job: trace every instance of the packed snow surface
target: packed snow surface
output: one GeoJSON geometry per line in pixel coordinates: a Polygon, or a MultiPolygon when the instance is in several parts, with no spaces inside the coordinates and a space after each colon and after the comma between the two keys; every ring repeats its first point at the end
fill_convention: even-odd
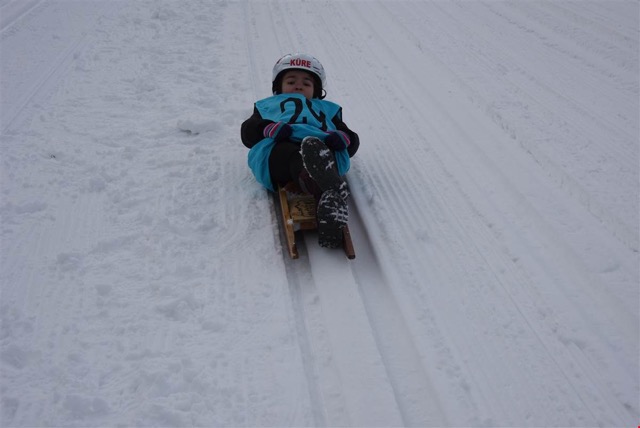
{"type": "Polygon", "coordinates": [[[0,0],[1,187],[0,426],[636,426],[639,420],[639,176],[639,5],[637,1],[432,2],[428,1],[133,1],[0,0]],[[313,232],[299,237],[301,258],[293,262],[283,249],[274,198],[257,184],[249,170],[238,130],[257,100],[270,95],[272,65],[283,53],[305,51],[317,57],[328,72],[327,98],[343,106],[345,121],[362,139],[348,176],[351,188],[350,225],[358,258],[349,262],[341,251],[321,249],[313,232]]]}

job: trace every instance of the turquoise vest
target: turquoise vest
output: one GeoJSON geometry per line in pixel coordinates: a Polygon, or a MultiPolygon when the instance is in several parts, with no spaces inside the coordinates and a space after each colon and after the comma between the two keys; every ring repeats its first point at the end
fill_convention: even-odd
{"type": "MultiPolygon", "coordinates": [[[[290,139],[295,142],[301,142],[306,136],[314,136],[324,141],[328,132],[337,130],[332,120],[336,117],[341,120],[341,107],[333,102],[317,99],[307,100],[302,94],[280,94],[260,100],[255,105],[262,118],[277,122],[281,121],[291,125],[293,132],[290,139]]],[[[265,138],[250,149],[248,156],[248,164],[258,182],[268,189],[274,192],[274,187],[271,181],[268,160],[275,141],[271,138],[265,138]]],[[[335,151],[337,168],[340,175],[346,174],[350,167],[350,159],[347,150],[335,151]]]]}

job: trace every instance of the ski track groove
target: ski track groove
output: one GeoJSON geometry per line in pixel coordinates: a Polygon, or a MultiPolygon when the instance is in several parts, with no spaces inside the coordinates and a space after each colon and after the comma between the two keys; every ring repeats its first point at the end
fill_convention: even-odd
{"type": "MultiPolygon", "coordinates": [[[[374,189],[378,192],[372,200],[373,194],[369,193],[362,198],[358,193],[354,195],[358,201],[359,208],[373,204],[375,208],[380,203],[385,203],[381,206],[402,207],[404,202],[411,200],[417,205],[425,207],[431,207],[434,203],[427,203],[429,199],[429,193],[419,184],[420,178],[407,183],[399,169],[385,167],[388,162],[403,162],[411,164],[411,159],[403,158],[392,150],[385,155],[384,161],[376,156],[367,159],[368,169],[367,174],[374,189]],[[390,181],[404,183],[388,191],[383,184],[390,181]],[[381,173],[381,178],[376,176],[381,173]]],[[[386,218],[375,224],[367,224],[369,228],[382,229],[384,245],[395,247],[401,246],[407,248],[407,242],[396,242],[399,236],[392,226],[399,218],[410,229],[421,235],[429,233],[424,223],[423,218],[437,218],[437,212],[433,212],[428,208],[428,211],[404,210],[401,215],[389,213],[386,218]]],[[[396,135],[401,135],[402,129],[394,128],[395,119],[402,120],[399,112],[396,117],[390,117],[386,122],[388,126],[378,131],[377,139],[393,142],[396,135]]],[[[384,116],[385,107],[375,102],[379,116],[384,116]]],[[[354,82],[367,84],[369,80],[355,76],[354,82]]],[[[362,64],[352,64],[352,69],[358,74],[362,64]]],[[[432,335],[444,340],[439,330],[431,331],[432,335]]],[[[343,24],[345,31],[353,32],[352,24],[343,24]]],[[[356,40],[361,34],[352,33],[348,40],[356,40]]],[[[405,412],[405,420],[415,424],[419,421],[412,420],[405,412]]],[[[386,75],[378,75],[379,81],[384,82],[386,79],[386,75]]],[[[364,92],[371,92],[376,89],[368,85],[364,92]]],[[[394,270],[402,270],[403,266],[396,266],[394,270]]],[[[457,399],[464,402],[465,398],[458,396],[457,399]]],[[[394,271],[390,267],[386,265],[387,271],[394,271]]],[[[373,64],[369,64],[372,70],[376,69],[373,64]]],[[[354,15],[359,16],[359,12],[355,10],[354,15]]],[[[369,144],[374,141],[364,141],[369,144]]],[[[445,347],[444,354],[448,352],[445,347]]],[[[418,166],[413,165],[415,170],[418,166]]],[[[433,401],[438,401],[435,397],[433,401]]]]}
{"type": "MultiPolygon", "coordinates": [[[[548,156],[544,150],[536,146],[539,136],[517,135],[515,130],[505,128],[518,142],[553,178],[571,197],[579,202],[590,212],[611,230],[617,238],[631,248],[638,248],[637,236],[631,230],[632,226],[626,223],[619,218],[609,209],[589,193],[586,188],[574,178],[566,173],[548,156]],[[535,140],[529,141],[534,136],[535,140]]],[[[633,170],[633,159],[637,157],[625,151],[617,159],[623,159],[622,163],[628,162],[628,169],[633,170]]],[[[475,93],[462,78],[456,75],[455,70],[452,74],[461,86],[465,87],[468,93],[475,93]]],[[[481,62],[485,62],[489,69],[494,68],[494,64],[502,64],[504,60],[486,62],[480,51],[477,55],[481,62]]],[[[525,89],[518,82],[510,77],[503,77],[510,81],[515,88],[520,91],[525,89]]],[[[504,127],[504,121],[499,112],[492,115],[495,122],[504,127]]],[[[543,102],[532,95],[531,100],[543,106],[550,106],[549,101],[543,102]]],[[[587,141],[593,139],[581,129],[575,130],[587,141]]],[[[455,22],[457,18],[448,11],[442,11],[449,16],[450,22],[455,22]]],[[[475,40],[479,37],[475,35],[470,36],[463,40],[475,40]]],[[[611,150],[602,152],[604,157],[610,157],[611,150]]],[[[540,83],[538,79],[528,77],[527,80],[540,83]]],[[[446,5],[434,4],[434,6],[443,9],[446,5]]],[[[414,18],[420,14],[403,14],[414,18]]],[[[542,85],[551,93],[556,93],[547,86],[542,85]]],[[[546,111],[551,115],[551,107],[545,107],[546,111]]],[[[452,43],[458,43],[454,40],[457,35],[451,38],[452,43]]],[[[474,97],[482,97],[477,92],[474,97]]],[[[572,138],[567,130],[567,138],[572,138]]],[[[422,28],[416,24],[413,28],[422,28]]],[[[465,51],[470,52],[469,48],[465,47],[465,51]]],[[[420,39],[415,38],[417,44],[420,39]]],[[[591,126],[587,120],[586,125],[591,126]]],[[[390,17],[395,15],[391,12],[390,17]]],[[[472,43],[465,41],[464,44],[472,43]]],[[[613,148],[614,152],[619,149],[613,148]]],[[[405,30],[410,34],[409,30],[405,30]]]]}
{"type": "MultiPolygon", "coordinates": [[[[296,239],[300,256],[299,260],[291,260],[286,248],[286,240],[281,230],[281,210],[277,202],[277,196],[273,194],[270,198],[270,210],[273,214],[273,222],[277,232],[276,241],[281,246],[275,250],[282,254],[291,301],[298,344],[300,351],[310,400],[313,405],[311,411],[315,426],[326,426],[328,420],[337,425],[348,423],[348,417],[344,412],[344,399],[333,391],[333,399],[331,388],[337,381],[337,374],[331,365],[323,370],[319,369],[322,362],[332,360],[323,325],[317,323],[322,319],[316,312],[312,303],[318,299],[317,295],[309,285],[314,282],[308,271],[310,270],[304,239],[296,239]],[[324,391],[320,379],[324,379],[327,385],[324,391]]],[[[261,28],[267,31],[260,31],[255,20],[255,16],[265,16],[264,13],[250,12],[249,8],[264,7],[264,5],[247,1],[245,5],[247,42],[249,53],[252,59],[251,66],[251,76],[260,76],[252,78],[254,100],[262,98],[260,94],[265,91],[257,89],[271,81],[266,66],[285,53],[276,29],[275,17],[273,7],[266,7],[269,19],[260,22],[261,28]],[[274,47],[274,55],[270,56],[262,52],[257,56],[253,41],[258,38],[263,39],[270,36],[274,38],[274,43],[264,43],[274,47]]]]}
{"type": "MultiPolygon", "coordinates": [[[[582,52],[601,55],[615,62],[616,67],[611,67],[606,63],[598,64],[608,70],[598,70],[603,78],[614,75],[619,82],[618,67],[627,70],[634,66],[634,62],[631,58],[637,56],[633,40],[638,34],[625,35],[618,33],[617,28],[605,27],[600,20],[594,20],[579,14],[584,9],[568,9],[561,3],[532,4],[539,9],[530,8],[525,11],[517,4],[512,5],[526,18],[532,18],[531,14],[537,14],[533,19],[539,25],[546,26],[552,32],[561,36],[565,40],[579,47],[582,52]],[[566,23],[558,22],[560,16],[564,17],[571,16],[576,25],[570,29],[565,27],[566,23]],[[606,38],[599,37],[602,32],[616,35],[617,40],[613,43],[605,42],[606,38]],[[589,27],[592,31],[586,32],[581,29],[589,27]]],[[[588,58],[581,58],[584,64],[591,66],[593,65],[587,62],[588,58]]],[[[570,55],[568,50],[565,54],[570,55]]]]}
{"type": "MultiPolygon", "coordinates": [[[[525,95],[540,104],[549,112],[555,111],[558,102],[565,104],[570,110],[580,112],[582,116],[589,113],[580,107],[581,103],[557,91],[549,84],[537,77],[531,75],[524,69],[520,68],[516,71],[526,79],[545,89],[545,93],[553,95],[553,100],[537,99],[534,93],[525,93],[525,95]]],[[[537,31],[525,27],[534,20],[528,20],[526,24],[522,24],[492,9],[490,5],[482,4],[476,7],[488,8],[492,13],[508,22],[509,25],[515,26],[518,31],[525,34],[530,34],[538,39],[547,39],[539,36],[537,31]]],[[[473,51],[479,60],[487,64],[486,69],[495,69],[495,64],[512,63],[518,63],[514,61],[509,61],[498,52],[494,52],[498,60],[485,59],[484,51],[476,47],[473,51]]],[[[593,125],[604,122],[605,118],[590,116],[588,120],[582,121],[578,129],[582,138],[587,141],[591,139],[592,132],[582,131],[582,129],[598,129],[593,125]]],[[[459,21],[462,13],[469,13],[465,8],[458,10],[459,14],[453,13],[447,8],[440,8],[452,22],[459,21]]],[[[463,39],[472,40],[476,43],[483,40],[482,35],[476,31],[472,33],[470,27],[463,30],[469,32],[463,39]]],[[[608,122],[607,127],[611,135],[622,134],[626,130],[608,122]]],[[[506,75],[506,80],[513,86],[522,89],[526,89],[519,85],[519,80],[506,75]]],[[[607,93],[603,92],[598,95],[597,99],[612,98],[610,105],[615,106],[613,101],[618,99],[607,93]]],[[[625,151],[619,159],[629,162],[629,168],[632,164],[631,153],[625,151]]],[[[598,79],[594,77],[592,87],[599,91],[598,79]]],[[[557,45],[548,46],[549,49],[558,50],[557,45]]],[[[565,52],[559,51],[562,55],[557,58],[566,58],[565,52]]],[[[601,76],[609,76],[610,72],[601,72],[601,76]]],[[[566,81],[564,85],[572,86],[574,82],[566,81]]],[[[499,31],[491,27],[491,31],[499,31]]],[[[612,150],[618,150],[615,145],[612,150]]],[[[489,42],[483,41],[484,46],[489,42]]],[[[594,68],[593,64],[588,67],[594,68]]],[[[613,147],[607,146],[608,150],[613,147]]]]}
{"type": "MultiPolygon", "coordinates": [[[[600,2],[595,1],[591,2],[584,2],[581,8],[568,9],[563,3],[550,3],[544,6],[562,10],[565,15],[569,15],[573,17],[575,21],[582,21],[580,28],[588,27],[594,29],[599,28],[611,34],[615,34],[619,40],[615,45],[619,46],[623,43],[628,51],[635,51],[634,39],[638,37],[638,31],[636,26],[636,31],[629,30],[626,34],[619,32],[627,28],[633,28],[635,25],[628,25],[621,29],[617,23],[612,23],[610,14],[612,11],[611,7],[607,11],[608,13],[597,11],[593,8],[600,8],[608,6],[606,2],[600,2]],[[591,15],[597,15],[599,19],[592,19],[591,15]]],[[[634,2],[630,1],[626,3],[631,6],[626,16],[637,24],[637,11],[632,8],[634,2]]],[[[587,44],[585,47],[590,48],[587,44]]],[[[618,15],[617,19],[621,18],[618,15]]]]}
{"type": "MultiPolygon", "coordinates": [[[[386,192],[385,188],[377,189],[386,193],[381,194],[380,200],[391,201],[393,206],[398,206],[404,201],[417,196],[413,186],[402,186],[390,192],[386,192]]],[[[367,159],[367,161],[379,162],[378,167],[371,168],[367,173],[371,173],[375,178],[375,174],[383,174],[383,179],[378,181],[385,182],[402,179],[402,174],[398,170],[391,168],[384,168],[384,162],[376,156],[372,159],[367,159]]],[[[360,73],[360,67],[349,59],[349,55],[344,55],[340,58],[347,58],[349,68],[359,75],[360,79],[353,79],[361,84],[365,84],[367,91],[373,92],[375,89],[360,73]]],[[[378,131],[383,134],[380,137],[392,142],[394,136],[400,133],[401,129],[394,125],[395,121],[391,120],[386,128],[378,131]]],[[[422,217],[421,213],[415,212],[405,213],[405,219],[413,226],[419,225],[422,221],[422,217]]],[[[385,110],[385,106],[375,97],[374,102],[378,113],[382,116],[385,110]]],[[[392,150],[386,155],[397,163],[402,159],[397,153],[392,150]]],[[[393,232],[387,231],[387,238],[393,239],[393,232]]],[[[348,25],[344,23],[343,28],[347,31],[351,31],[348,25]]],[[[383,81],[386,77],[380,74],[377,77],[383,81]]],[[[357,169],[358,163],[357,158],[353,164],[357,169]]],[[[336,46],[341,46],[337,39],[333,38],[336,40],[336,46]]],[[[322,17],[322,13],[317,15],[323,19],[326,25],[326,21],[322,17]]],[[[385,228],[385,224],[379,225],[379,227],[385,228]]],[[[395,115],[395,119],[399,119],[399,115],[395,115]]],[[[403,159],[411,163],[411,159],[403,159]]],[[[353,38],[358,36],[352,33],[353,38]]],[[[369,64],[374,70],[373,64],[369,64]]],[[[348,110],[345,114],[350,114],[348,110]]],[[[335,58],[337,55],[331,55],[335,58]]],[[[365,141],[365,145],[369,142],[365,141]]]]}
{"type": "Polygon", "coordinates": [[[3,119],[2,130],[3,135],[10,132],[14,124],[29,105],[46,95],[46,92],[53,90],[65,71],[71,66],[73,59],[73,54],[79,51],[86,42],[86,39],[81,38],[72,42],[66,50],[60,54],[48,70],[45,71],[35,85],[31,87],[26,96],[19,101],[15,110],[6,114],[2,115],[9,118],[5,121],[3,119]]]}
{"type": "MultiPolygon", "coordinates": [[[[396,332],[399,337],[387,333],[383,327],[387,321],[395,321],[397,325],[406,331],[402,313],[389,291],[389,285],[383,280],[378,280],[376,284],[367,284],[357,278],[384,278],[383,272],[379,270],[365,274],[358,266],[378,266],[377,262],[363,263],[357,260],[353,264],[353,271],[360,295],[366,310],[372,332],[376,339],[377,347],[385,366],[385,370],[393,386],[395,397],[402,415],[404,424],[409,426],[432,425],[442,424],[444,420],[443,412],[439,407],[435,392],[423,370],[418,352],[410,340],[402,340],[403,332],[396,332]],[[394,361],[393,352],[398,352],[401,348],[404,352],[399,353],[408,356],[403,365],[394,361]],[[404,391],[401,386],[406,384],[407,372],[420,373],[410,385],[404,391]],[[406,400],[411,397],[414,401],[410,403],[406,400]],[[401,377],[405,382],[400,381],[401,377]]],[[[358,259],[375,260],[370,242],[366,235],[366,230],[356,209],[351,208],[350,223],[356,236],[358,259]]],[[[293,32],[305,47],[310,45],[298,27],[312,25],[327,26],[328,24],[322,13],[312,14],[314,22],[301,23],[295,22],[293,32]],[[319,24],[314,21],[319,20],[319,24]]],[[[398,192],[391,195],[399,202],[405,197],[410,197],[409,193],[398,192]]],[[[418,213],[409,213],[406,217],[412,217],[414,225],[419,225],[418,213]]],[[[357,70],[354,63],[347,69],[357,70]]],[[[341,46],[336,38],[335,46],[341,46]]],[[[378,169],[387,172],[384,168],[378,169]]],[[[382,106],[378,107],[382,112],[382,106]]],[[[335,54],[330,56],[339,57],[335,54]]]]}
{"type": "MultiPolygon", "coordinates": [[[[13,127],[17,127],[22,116],[30,105],[39,104],[52,97],[55,91],[70,69],[76,58],[81,55],[88,42],[86,35],[81,32],[70,37],[63,32],[61,36],[53,35],[65,43],[63,47],[58,47],[56,56],[51,58],[47,57],[50,61],[42,64],[33,79],[34,83],[30,87],[24,88],[20,98],[12,102],[11,109],[2,112],[1,132],[3,135],[11,131],[13,127]]],[[[33,25],[39,19],[42,12],[51,7],[53,2],[44,1],[27,3],[34,5],[30,9],[12,21],[10,25],[0,32],[0,39],[7,43],[17,28],[21,26],[33,25]],[[29,21],[23,22],[22,18],[32,18],[34,22],[29,21]]],[[[95,10],[95,14],[90,16],[91,20],[86,23],[78,23],[78,25],[88,25],[88,22],[96,22],[104,10],[104,5],[95,10]]],[[[14,50],[10,50],[2,55],[12,54],[14,50]]],[[[25,70],[25,73],[31,76],[31,70],[25,70]]],[[[52,13],[60,13],[55,9],[52,13]]],[[[16,0],[15,4],[20,3],[16,0]]]]}
{"type": "MultiPolygon", "coordinates": [[[[289,276],[294,278],[293,282],[298,290],[296,296],[299,302],[301,286],[308,288],[305,292],[313,296],[305,300],[324,302],[324,305],[331,305],[331,302],[323,301],[316,288],[326,286],[312,279],[313,287],[299,283],[295,278],[299,278],[303,270],[310,271],[310,265],[303,269],[300,262],[304,259],[308,263],[312,263],[307,252],[307,245],[317,245],[315,241],[317,238],[315,233],[306,233],[303,239],[298,239],[298,243],[304,243],[299,248],[301,258],[297,261],[287,260],[289,276]]],[[[350,409],[346,399],[341,393],[338,397],[330,393],[329,386],[319,390],[325,404],[333,400],[331,407],[325,407],[325,419],[331,426],[349,424],[354,423],[354,409],[350,409]]],[[[306,37],[295,22],[291,25],[287,20],[279,28],[284,29],[283,40],[294,41],[291,47],[281,52],[294,52],[309,48],[306,37]]],[[[320,342],[315,346],[304,351],[312,353],[325,353],[333,348],[330,343],[331,336],[335,337],[338,332],[334,331],[327,331],[323,334],[315,333],[315,341],[320,342]]],[[[314,330],[314,325],[322,316],[322,309],[318,313],[313,306],[306,305],[298,306],[298,310],[306,315],[306,334],[314,330]]],[[[337,384],[341,384],[341,374],[351,371],[352,367],[344,366],[344,361],[337,363],[328,374],[326,368],[322,376],[331,375],[337,384]]],[[[274,2],[274,11],[279,11],[278,16],[289,16],[282,12],[283,7],[281,2],[274,2]]],[[[367,249],[359,245],[356,248],[357,257],[361,257],[367,249]]],[[[334,359],[332,350],[324,358],[334,359]]],[[[321,362],[316,357],[316,366],[321,362]]],[[[350,224],[353,224],[353,217],[350,217],[350,224]]],[[[354,263],[342,260],[342,263],[354,263]]],[[[340,295],[334,298],[341,299],[340,295]]],[[[358,338],[352,337],[356,342],[358,338]]],[[[326,324],[322,329],[327,329],[326,324]]],[[[318,25],[315,21],[312,25],[318,25]]]]}
{"type": "MultiPolygon", "coordinates": [[[[588,278],[586,282],[589,282],[588,278]]],[[[541,230],[543,230],[542,228],[541,230]]],[[[586,315],[586,314],[585,313],[585,315],[586,315]]]]}
{"type": "MultiPolygon", "coordinates": [[[[455,213],[451,212],[450,214],[453,214],[453,218],[455,218],[461,214],[459,213],[455,213]]],[[[426,91],[429,89],[425,87],[421,88],[425,91],[426,91]]],[[[465,140],[469,141],[473,141],[473,139],[468,138],[465,140]]],[[[461,225],[465,223],[466,222],[459,222],[461,221],[457,222],[461,225]]],[[[451,254],[452,257],[455,257],[455,254],[451,254]]],[[[505,261],[508,265],[508,260],[505,259],[505,261]]],[[[452,121],[454,119],[450,118],[448,120],[452,121]]],[[[503,289],[504,287],[504,285],[501,281],[500,284],[503,284],[503,289]]],[[[417,79],[415,80],[419,82],[419,79],[415,78],[417,79]]],[[[556,364],[557,367],[560,368],[560,366],[556,364]]],[[[388,32],[390,31],[389,27],[388,29],[387,28],[388,32]]],[[[460,207],[464,204],[460,204],[459,207],[460,207]]],[[[516,309],[518,306],[519,305],[515,305],[516,309]]],[[[528,318],[524,317],[525,320],[527,320],[527,319],[528,318]]],[[[531,325],[528,320],[527,323],[528,323],[531,325]]],[[[516,194],[518,194],[516,189],[516,194]]],[[[467,222],[468,224],[468,220],[467,218],[467,222]]],[[[479,252],[480,254],[482,253],[480,252],[479,252]]],[[[420,110],[415,110],[418,111],[420,110]]],[[[495,272],[494,275],[495,277],[495,272]]]]}
{"type": "MultiPolygon", "coordinates": [[[[292,265],[299,261],[293,260],[285,260],[287,279],[295,315],[295,321],[304,369],[304,373],[307,381],[310,400],[314,405],[312,410],[314,426],[327,426],[326,418],[329,398],[322,391],[319,381],[321,376],[328,377],[334,381],[336,374],[320,373],[318,367],[322,360],[330,358],[326,353],[327,343],[325,339],[322,346],[313,346],[311,342],[313,327],[309,325],[309,319],[319,319],[317,315],[312,318],[310,305],[306,304],[302,284],[308,284],[313,281],[304,270],[292,265]]],[[[299,249],[302,260],[307,257],[306,248],[302,247],[299,249]]],[[[329,409],[333,410],[336,408],[335,404],[329,409]]],[[[309,299],[313,301],[317,295],[313,294],[314,298],[309,299]]],[[[288,257],[287,253],[282,257],[288,257]]],[[[315,335],[323,335],[316,332],[315,335]]],[[[341,415],[344,421],[345,416],[341,415]]]]}
{"type": "MultiPolygon", "coordinates": [[[[600,76],[593,76],[590,87],[592,91],[597,91],[595,98],[600,102],[606,101],[612,111],[619,108],[621,98],[626,98],[626,105],[633,103],[634,97],[627,91],[619,91],[615,93],[608,91],[603,91],[599,82],[601,78],[610,78],[616,76],[615,80],[620,82],[620,78],[615,74],[620,65],[613,70],[603,69],[608,67],[608,63],[596,64],[587,63],[585,59],[573,54],[577,49],[567,49],[559,47],[557,43],[553,44],[546,42],[549,38],[540,33],[545,31],[542,27],[546,27],[548,32],[558,32],[557,27],[552,27],[547,16],[540,18],[532,18],[529,11],[519,11],[520,14],[526,17],[526,24],[518,22],[497,12],[488,6],[492,13],[507,21],[521,32],[535,36],[536,40],[541,40],[548,51],[557,52],[557,62],[565,58],[570,58],[573,62],[578,61],[590,70],[596,72],[600,76]],[[533,29],[529,26],[537,22],[541,27],[533,29]]],[[[559,85],[556,81],[546,83],[526,72],[522,72],[526,79],[536,83],[554,96],[553,102],[546,104],[540,100],[538,100],[549,112],[557,108],[557,102],[565,103],[572,110],[577,111],[583,116],[588,116],[587,120],[582,120],[578,129],[583,130],[580,134],[585,140],[589,140],[594,129],[606,128],[614,139],[620,140],[622,136],[626,140],[631,140],[634,136],[632,132],[611,122],[605,117],[591,115],[587,110],[580,106],[586,103],[563,94],[554,89],[551,85],[559,85]],[[604,126],[594,126],[600,124],[604,126]]],[[[569,43],[573,44],[572,48],[584,46],[576,41],[574,37],[569,37],[564,33],[559,33],[566,40],[565,44],[569,43]]],[[[576,85],[571,79],[566,79],[560,86],[564,89],[576,85]]],[[[629,162],[630,167],[632,163],[629,159],[631,152],[623,152],[620,160],[629,162]]],[[[586,46],[591,47],[595,43],[585,42],[586,46]]],[[[535,100],[535,95],[531,92],[528,96],[535,100]]],[[[616,145],[608,148],[615,150],[619,150],[616,145]]],[[[449,15],[450,18],[455,19],[454,15],[449,15]]],[[[553,40],[563,40],[558,37],[553,40]]],[[[600,53],[596,50],[592,52],[600,53]]],[[[500,62],[505,62],[502,58],[500,62]]]]}
{"type": "Polygon", "coordinates": [[[23,17],[34,11],[47,0],[13,0],[0,7],[0,39],[4,38],[5,34],[5,31],[10,31],[14,24],[15,24],[23,17]]]}
{"type": "MultiPolygon", "coordinates": [[[[313,356],[322,353],[324,349],[328,349],[324,340],[325,346],[318,346],[311,337],[313,331],[317,342],[322,335],[322,330],[317,333],[309,323],[320,319],[316,316],[311,320],[312,307],[305,300],[302,288],[313,281],[308,274],[309,269],[304,240],[296,239],[300,256],[299,260],[289,260],[289,255],[286,249],[286,241],[281,230],[280,218],[281,212],[275,195],[270,199],[271,211],[274,216],[274,225],[277,229],[276,243],[280,243],[280,248],[276,249],[282,254],[291,301],[300,352],[310,400],[314,405],[311,410],[315,426],[326,426],[327,411],[339,414],[330,416],[344,422],[345,415],[336,410],[341,404],[330,403],[334,406],[327,409],[330,398],[326,397],[319,383],[320,376],[335,382],[335,375],[326,370],[321,375],[318,371],[319,358],[313,356]]],[[[249,50],[252,60],[251,76],[262,76],[253,78],[254,88],[253,92],[255,101],[262,97],[257,87],[263,87],[270,79],[265,65],[275,62],[274,58],[284,53],[277,32],[273,30],[276,28],[273,8],[268,6],[266,11],[269,17],[260,23],[264,30],[265,22],[273,24],[265,31],[259,31],[255,19],[248,17],[265,16],[264,13],[248,13],[246,22],[251,22],[247,29],[249,50]],[[264,43],[270,46],[274,46],[277,54],[270,57],[262,52],[257,56],[252,40],[258,37],[262,39],[272,35],[275,43],[264,43]]],[[[247,2],[245,7],[265,7],[260,4],[247,2]]],[[[323,358],[331,358],[326,354],[323,358]]]]}
{"type": "MultiPolygon", "coordinates": [[[[474,139],[467,135],[464,140],[470,142],[476,152],[474,159],[481,160],[488,165],[492,165],[487,169],[498,170],[497,165],[492,163],[493,161],[486,157],[483,152],[481,147],[474,143],[474,139]]],[[[516,187],[509,185],[514,196],[515,197],[521,200],[521,201],[518,205],[526,206],[527,203],[524,197],[516,187]]],[[[536,214],[536,210],[530,205],[525,211],[532,212],[537,219],[539,223],[544,224],[545,222],[542,215],[536,214]]],[[[555,233],[548,228],[541,227],[541,231],[547,229],[547,234],[551,240],[555,233]]],[[[450,116],[446,119],[451,122],[456,122],[453,117],[450,116]]],[[[571,253],[571,249],[567,248],[562,251],[564,252],[571,253]]],[[[503,177],[502,182],[508,183],[507,177],[503,177]]],[[[484,242],[484,238],[478,241],[480,242],[484,242]]],[[[461,224],[466,224],[466,222],[461,222],[461,224]]],[[[424,88],[426,93],[427,88],[424,88]]]]}
{"type": "Polygon", "coordinates": [[[403,419],[403,426],[448,426],[437,392],[424,368],[420,354],[409,333],[407,322],[393,293],[378,260],[358,210],[352,208],[352,219],[350,223],[358,245],[360,261],[352,266],[355,280],[376,340],[376,344],[395,394],[395,398],[403,419]]]}
{"type": "MultiPolygon", "coordinates": [[[[420,207],[429,206],[434,206],[434,202],[438,200],[444,200],[441,193],[437,198],[431,200],[429,205],[424,203],[428,202],[425,198],[421,201],[416,201],[416,206],[422,206],[420,207]],[[420,203],[420,205],[417,204],[420,203]]],[[[447,213],[452,218],[457,219],[456,223],[461,225],[464,223],[459,220],[460,213],[453,212],[452,210],[447,213]]],[[[445,260],[450,260],[454,259],[460,255],[452,252],[452,254],[439,257],[445,260]]],[[[429,215],[428,213],[424,213],[426,218],[435,218],[440,217],[436,211],[429,215]]],[[[438,260],[433,260],[433,265],[438,265],[441,264],[436,261],[438,260]]],[[[435,206],[441,210],[446,206],[435,206]]],[[[420,178],[424,179],[424,177],[417,178],[416,176],[415,181],[419,180],[420,178]]],[[[411,188],[411,184],[406,186],[401,186],[404,187],[411,188]]],[[[424,195],[429,193],[423,191],[424,195]]],[[[426,182],[430,182],[427,179],[426,182]]],[[[399,216],[393,216],[399,218],[399,216]]],[[[428,234],[432,234],[429,231],[428,234]]],[[[412,211],[417,211],[415,210],[409,210],[412,211]]],[[[405,220],[403,217],[403,222],[405,220]]],[[[392,205],[394,204],[389,204],[392,205]]],[[[490,314],[485,314],[488,315],[490,314]]]]}

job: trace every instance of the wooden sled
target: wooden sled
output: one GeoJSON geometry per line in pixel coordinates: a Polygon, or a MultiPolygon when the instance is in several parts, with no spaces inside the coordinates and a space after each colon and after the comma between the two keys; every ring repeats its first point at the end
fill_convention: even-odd
{"type": "MultiPolygon", "coordinates": [[[[289,255],[293,259],[297,259],[299,255],[296,244],[295,237],[295,232],[301,230],[313,230],[317,229],[316,213],[316,202],[312,195],[305,194],[294,183],[290,183],[285,186],[278,186],[278,197],[280,202],[282,223],[287,243],[289,255]]],[[[343,248],[348,259],[355,259],[355,252],[348,225],[343,228],[343,248]]]]}

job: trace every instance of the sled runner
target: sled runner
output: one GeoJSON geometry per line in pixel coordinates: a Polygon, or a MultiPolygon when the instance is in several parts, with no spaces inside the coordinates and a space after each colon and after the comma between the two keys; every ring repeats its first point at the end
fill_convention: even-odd
{"type": "MultiPolygon", "coordinates": [[[[282,225],[284,230],[290,257],[296,260],[299,256],[295,240],[295,232],[299,230],[313,230],[317,229],[316,215],[316,203],[313,196],[303,193],[294,183],[290,183],[285,186],[278,186],[278,196],[280,201],[282,225]]],[[[348,259],[355,259],[355,252],[348,225],[343,228],[343,248],[348,259]]]]}

